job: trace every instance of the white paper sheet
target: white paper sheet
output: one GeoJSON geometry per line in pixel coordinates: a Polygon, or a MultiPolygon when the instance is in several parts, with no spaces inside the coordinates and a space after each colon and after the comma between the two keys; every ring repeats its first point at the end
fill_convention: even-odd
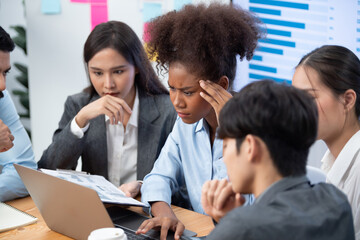
{"type": "Polygon", "coordinates": [[[149,207],[149,206],[135,199],[126,196],[123,192],[102,176],[96,175],[90,175],[83,172],[76,171],[70,170],[56,170],[41,169],[41,171],[47,174],[69,181],[92,189],[97,192],[102,202],[107,203],[111,203],[125,205],[129,205],[145,207],[149,207]]]}

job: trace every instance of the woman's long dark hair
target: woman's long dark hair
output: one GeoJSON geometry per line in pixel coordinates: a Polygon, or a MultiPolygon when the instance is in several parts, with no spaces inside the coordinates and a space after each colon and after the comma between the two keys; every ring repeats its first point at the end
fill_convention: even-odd
{"type": "MultiPolygon", "coordinates": [[[[97,25],[90,34],[85,42],[83,55],[86,68],[88,71],[88,64],[95,54],[106,48],[111,48],[117,51],[131,64],[138,70],[138,72],[135,77],[135,86],[150,95],[154,95],[168,93],[167,89],[163,85],[159,80],[153,69],[141,42],[134,31],[125,23],[117,21],[110,21],[108,22],[97,25]]],[[[97,92],[90,81],[90,86],[84,90],[92,96],[97,92]]]]}
{"type": "Polygon", "coordinates": [[[303,57],[296,68],[300,66],[309,67],[315,70],[319,74],[321,82],[326,86],[337,96],[343,94],[346,90],[351,89],[355,91],[356,95],[355,112],[358,119],[360,115],[360,60],[352,51],[342,46],[332,45],[325,45],[312,51],[303,57]]]}

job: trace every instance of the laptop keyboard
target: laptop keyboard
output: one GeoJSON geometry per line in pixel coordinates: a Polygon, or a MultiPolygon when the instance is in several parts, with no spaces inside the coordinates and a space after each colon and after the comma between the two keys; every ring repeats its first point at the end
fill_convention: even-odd
{"type": "MultiPolygon", "coordinates": [[[[106,208],[113,222],[114,226],[123,229],[127,236],[129,240],[132,239],[158,240],[160,237],[160,232],[156,230],[152,229],[148,231],[145,235],[136,235],[135,233],[136,231],[143,221],[148,219],[148,218],[137,213],[131,211],[127,209],[115,206],[106,208]]],[[[169,231],[167,238],[169,240],[174,240],[174,233],[169,231]]],[[[185,232],[189,236],[194,236],[197,234],[192,232],[185,230],[184,234],[185,232]]],[[[190,239],[192,238],[186,237],[183,235],[180,239],[190,239]]]]}
{"type": "Polygon", "coordinates": [[[139,235],[135,234],[135,232],[133,230],[126,228],[122,226],[120,228],[124,230],[125,234],[127,235],[127,239],[130,240],[157,240],[154,238],[152,238],[148,236],[144,235],[139,235]]]}

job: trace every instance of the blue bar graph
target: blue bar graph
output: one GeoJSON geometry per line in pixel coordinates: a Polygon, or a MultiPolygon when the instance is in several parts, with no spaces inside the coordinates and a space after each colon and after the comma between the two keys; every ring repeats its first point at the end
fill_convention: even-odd
{"type": "Polygon", "coordinates": [[[278,49],[265,47],[259,46],[257,49],[257,51],[270,53],[274,54],[283,55],[283,51],[282,49],[278,49]]]}
{"type": "Polygon", "coordinates": [[[288,41],[282,40],[280,40],[267,38],[265,39],[260,39],[259,42],[271,44],[283,46],[295,48],[296,45],[295,42],[288,41]]]}
{"type": "MultiPolygon", "coordinates": [[[[342,44],[355,45],[352,50],[360,57],[360,0],[349,0],[345,1],[333,0],[232,0],[231,2],[241,7],[246,8],[258,16],[263,23],[261,28],[264,38],[258,40],[258,44],[253,57],[248,64],[241,66],[242,73],[246,74],[247,78],[250,82],[265,78],[272,79],[278,82],[284,82],[290,84],[295,68],[302,56],[318,47],[327,44],[335,45],[342,44]],[[340,25],[346,20],[346,26],[340,25]],[[352,10],[344,13],[344,9],[352,10]]],[[[243,81],[238,85],[243,88],[243,81]]]]}
{"type": "Polygon", "coordinates": [[[256,74],[252,73],[249,73],[249,78],[258,80],[263,79],[271,79],[277,82],[291,84],[291,80],[279,78],[263,75],[256,74]]]}
{"type": "Polygon", "coordinates": [[[250,0],[249,2],[251,3],[262,4],[274,6],[277,6],[291,8],[305,10],[309,10],[309,4],[305,4],[292,2],[288,2],[275,0],[250,0]]]}
{"type": "Polygon", "coordinates": [[[268,24],[278,25],[281,26],[290,27],[302,29],[305,29],[305,24],[303,23],[288,21],[272,19],[264,18],[260,18],[263,23],[268,24]]]}
{"type": "Polygon", "coordinates": [[[252,59],[252,60],[261,61],[263,60],[263,57],[259,55],[254,55],[252,59]]]}
{"type": "Polygon", "coordinates": [[[262,8],[254,7],[250,7],[249,10],[256,13],[270,14],[271,15],[281,16],[281,11],[279,10],[270,9],[262,8]]]}
{"type": "Polygon", "coordinates": [[[249,69],[257,70],[262,71],[273,73],[277,73],[277,69],[272,67],[270,67],[259,65],[253,64],[249,64],[249,69]]]}
{"type": "Polygon", "coordinates": [[[269,29],[265,29],[263,30],[269,34],[278,35],[280,36],[291,37],[292,35],[290,31],[279,30],[275,29],[267,28],[269,29]]]}

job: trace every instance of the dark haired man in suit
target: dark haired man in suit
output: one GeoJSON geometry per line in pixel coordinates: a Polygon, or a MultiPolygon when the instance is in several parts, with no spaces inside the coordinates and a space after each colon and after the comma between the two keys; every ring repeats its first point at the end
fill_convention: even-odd
{"type": "Polygon", "coordinates": [[[287,85],[279,84],[269,80],[265,80],[252,83],[245,87],[230,100],[226,104],[220,113],[218,135],[223,141],[223,156],[227,169],[229,180],[213,180],[204,184],[202,192],[202,202],[204,211],[215,219],[219,223],[206,239],[265,239],[269,240],[288,239],[308,239],[327,240],[354,239],[354,232],[351,209],[346,196],[342,192],[332,185],[324,183],[311,185],[306,176],[306,165],[309,149],[315,140],[317,135],[318,116],[315,102],[306,92],[287,85]],[[253,194],[256,199],[254,205],[242,206],[242,193],[253,194]]]}
{"type": "Polygon", "coordinates": [[[0,26],[0,201],[4,201],[11,200],[15,198],[27,196],[29,194],[17,173],[13,165],[15,163],[36,169],[37,165],[34,156],[30,140],[22,124],[21,123],[12,100],[6,89],[6,76],[10,69],[10,53],[15,47],[14,43],[7,32],[0,26]]]}

